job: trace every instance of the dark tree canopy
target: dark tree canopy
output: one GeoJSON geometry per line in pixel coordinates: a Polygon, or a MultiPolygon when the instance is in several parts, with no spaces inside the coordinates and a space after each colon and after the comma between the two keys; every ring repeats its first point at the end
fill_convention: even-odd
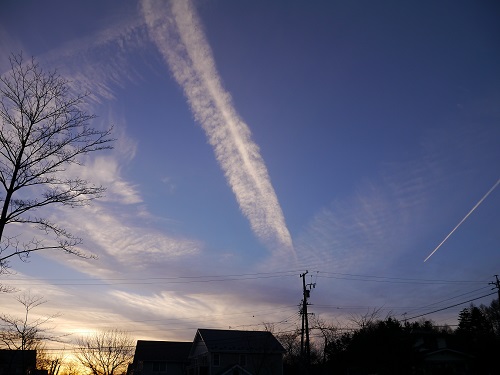
{"type": "Polygon", "coordinates": [[[481,305],[479,307],[472,304],[468,307],[463,309],[458,316],[459,324],[456,331],[456,335],[462,349],[475,357],[479,365],[480,373],[499,373],[500,365],[499,367],[497,357],[500,352],[500,333],[497,329],[500,324],[500,313],[498,300],[493,300],[489,306],[481,305]]]}
{"type": "Polygon", "coordinates": [[[464,308],[459,314],[459,318],[458,333],[472,333],[476,335],[491,335],[494,333],[493,329],[493,325],[485,313],[485,307],[478,307],[471,304],[468,308],[464,308]]]}
{"type": "Polygon", "coordinates": [[[82,157],[92,152],[111,148],[110,129],[100,130],[91,127],[90,123],[96,116],[83,110],[84,101],[88,94],[72,94],[69,82],[55,71],[45,72],[34,59],[24,62],[22,55],[12,55],[10,58],[11,70],[0,78],[0,210],[0,273],[5,272],[12,257],[17,256],[23,260],[33,251],[56,249],[80,256],[87,256],[76,249],[82,240],[72,235],[67,229],[48,219],[43,213],[45,206],[57,204],[73,207],[84,205],[101,196],[105,189],[101,186],[96,186],[83,179],[70,175],[67,170],[70,165],[83,163],[82,157]],[[6,234],[6,225],[15,223],[21,225],[30,225],[41,231],[40,236],[32,236],[28,239],[6,234]]]}
{"type": "Polygon", "coordinates": [[[383,320],[377,319],[375,310],[364,315],[352,317],[351,321],[356,327],[342,327],[337,324],[313,317],[311,326],[314,339],[312,349],[314,353],[310,367],[300,355],[300,345],[300,332],[276,334],[287,351],[284,357],[284,372],[289,375],[316,374],[391,374],[498,374],[500,369],[497,358],[500,351],[500,306],[498,300],[493,300],[489,306],[484,305],[476,306],[472,304],[461,311],[458,317],[459,323],[456,330],[447,325],[441,326],[435,325],[432,321],[423,319],[418,321],[401,321],[390,315],[383,320]]]}

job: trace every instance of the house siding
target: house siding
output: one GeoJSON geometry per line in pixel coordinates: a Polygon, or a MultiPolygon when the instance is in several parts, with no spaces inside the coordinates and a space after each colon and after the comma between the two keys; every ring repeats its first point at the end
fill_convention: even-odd
{"type": "Polygon", "coordinates": [[[254,353],[252,354],[246,353],[246,364],[240,364],[240,355],[243,353],[220,353],[221,362],[221,366],[216,367],[212,365],[212,370],[211,375],[216,375],[222,372],[222,371],[235,364],[239,364],[244,369],[255,375],[282,375],[283,371],[282,364],[282,354],[260,353],[254,353]]]}
{"type": "Polygon", "coordinates": [[[200,374],[217,375],[225,372],[229,368],[237,364],[242,368],[254,375],[283,375],[282,354],[259,353],[230,353],[218,352],[216,353],[204,353],[193,359],[190,374],[196,375],[200,374]],[[213,354],[218,354],[220,359],[220,365],[216,366],[213,361],[213,354]],[[246,363],[244,364],[240,363],[240,354],[245,354],[246,358],[246,363]],[[197,368],[202,371],[197,372],[197,368]]]}
{"type": "Polygon", "coordinates": [[[194,356],[196,357],[203,354],[208,352],[207,346],[205,344],[202,340],[198,340],[200,341],[197,341],[195,346],[193,347],[192,352],[192,356],[194,356]]]}
{"type": "Polygon", "coordinates": [[[129,366],[127,372],[128,375],[185,375],[189,361],[188,356],[191,349],[192,342],[151,341],[138,340],[133,361],[129,366]]]}
{"type": "Polygon", "coordinates": [[[163,371],[157,370],[153,368],[153,362],[162,362],[160,361],[145,361],[142,365],[142,369],[133,371],[133,375],[185,375],[185,371],[186,365],[183,363],[165,363],[165,370],[163,371]]]}

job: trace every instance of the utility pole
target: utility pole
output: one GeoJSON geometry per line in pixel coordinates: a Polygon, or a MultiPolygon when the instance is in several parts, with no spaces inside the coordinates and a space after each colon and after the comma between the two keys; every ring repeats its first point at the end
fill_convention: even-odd
{"type": "Polygon", "coordinates": [[[494,285],[494,288],[491,288],[494,290],[496,287],[498,294],[498,300],[500,304],[500,282],[499,277],[498,275],[494,275],[496,279],[496,281],[495,282],[491,282],[488,284],[494,285]]]}
{"type": "MultiPolygon", "coordinates": [[[[302,279],[303,285],[303,295],[301,311],[302,318],[301,341],[301,358],[305,359],[305,353],[308,351],[304,349],[307,347],[307,343],[305,345],[304,338],[304,334],[308,331],[307,306],[307,292],[305,281],[305,277],[308,273],[307,269],[306,272],[299,275],[302,279]]],[[[306,341],[307,342],[307,338],[306,341]]]]}
{"type": "Polygon", "coordinates": [[[315,287],[315,283],[306,284],[305,277],[308,273],[307,269],[306,272],[299,275],[302,279],[303,289],[303,297],[301,311],[302,319],[301,342],[301,358],[305,359],[305,363],[308,369],[310,362],[310,344],[309,335],[308,314],[307,309],[308,303],[307,301],[310,296],[310,290],[315,287]],[[304,333],[305,335],[305,341],[304,338],[304,333]]]}

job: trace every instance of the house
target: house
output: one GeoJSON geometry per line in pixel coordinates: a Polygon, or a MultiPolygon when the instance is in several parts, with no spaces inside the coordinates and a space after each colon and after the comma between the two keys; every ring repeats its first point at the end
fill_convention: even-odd
{"type": "Polygon", "coordinates": [[[430,374],[472,374],[472,357],[462,352],[445,348],[426,353],[423,361],[424,365],[425,373],[430,374]]]}
{"type": "Polygon", "coordinates": [[[36,350],[6,350],[2,349],[0,352],[0,375],[23,375],[29,372],[34,370],[36,366],[36,350]]]}
{"type": "Polygon", "coordinates": [[[457,346],[451,342],[451,348],[445,335],[422,331],[418,333],[419,335],[413,346],[416,361],[415,368],[419,369],[422,373],[431,374],[475,374],[474,366],[475,358],[468,354],[452,348],[457,346]]]}
{"type": "Polygon", "coordinates": [[[127,375],[162,375],[166,374],[171,375],[185,375],[187,366],[189,362],[188,358],[192,344],[191,342],[154,341],[137,340],[137,343],[132,364],[128,367],[127,375]]]}
{"type": "Polygon", "coordinates": [[[283,375],[283,355],[285,351],[283,347],[271,332],[257,331],[217,330],[213,329],[198,329],[189,355],[190,363],[188,370],[188,375],[283,375]]]}

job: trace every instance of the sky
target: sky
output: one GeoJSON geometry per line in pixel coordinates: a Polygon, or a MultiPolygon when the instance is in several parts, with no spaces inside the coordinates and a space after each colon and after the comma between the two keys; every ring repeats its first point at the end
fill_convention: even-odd
{"type": "MultiPolygon", "coordinates": [[[[69,80],[73,93],[89,92],[86,109],[98,116],[91,125],[101,130],[113,125],[114,149],[96,153],[67,172],[108,187],[105,197],[84,208],[47,207],[44,213],[85,240],[79,249],[99,259],[83,259],[58,252],[34,253],[26,263],[13,259],[10,275],[0,275],[0,282],[43,297],[47,302],[32,311],[34,317],[58,314],[49,327],[63,337],[69,347],[79,336],[106,329],[125,330],[135,339],[192,341],[197,328],[261,329],[272,324],[276,333],[294,330],[301,322],[302,279],[316,287],[311,291],[309,313],[340,327],[351,327],[353,318],[378,309],[380,318],[430,319],[439,325],[454,324],[466,301],[489,305],[496,295],[489,284],[500,271],[500,125],[500,7],[496,1],[333,1],[259,0],[25,1],[3,0],[0,5],[0,74],[8,73],[11,52],[35,58],[45,70],[55,69],[69,80]]],[[[0,294],[1,312],[14,315],[22,312],[16,294],[0,294]]]]}

